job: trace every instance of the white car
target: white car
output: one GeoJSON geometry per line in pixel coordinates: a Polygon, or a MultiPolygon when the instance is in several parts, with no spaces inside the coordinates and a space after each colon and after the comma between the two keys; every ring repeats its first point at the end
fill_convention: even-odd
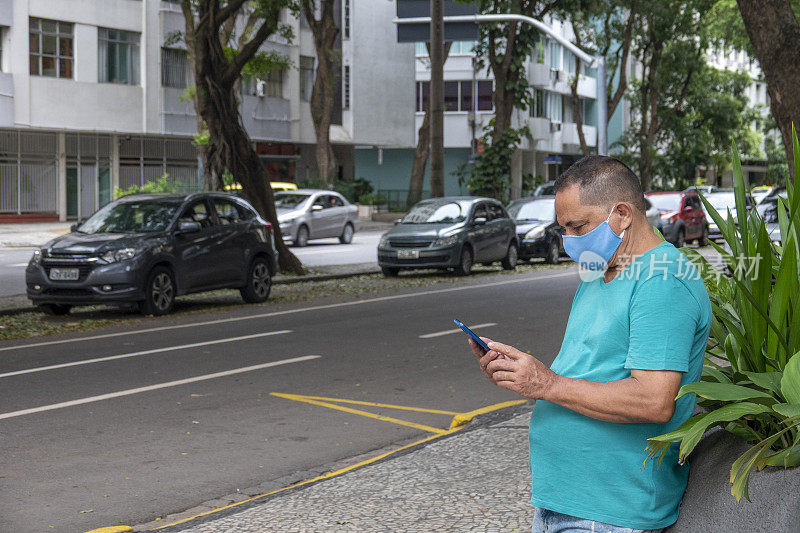
{"type": "Polygon", "coordinates": [[[349,244],[352,240],[354,233],[361,227],[356,206],[351,204],[339,193],[328,190],[302,189],[275,193],[275,205],[283,238],[292,241],[294,245],[301,247],[306,246],[309,240],[335,237],[343,244],[349,244]]]}

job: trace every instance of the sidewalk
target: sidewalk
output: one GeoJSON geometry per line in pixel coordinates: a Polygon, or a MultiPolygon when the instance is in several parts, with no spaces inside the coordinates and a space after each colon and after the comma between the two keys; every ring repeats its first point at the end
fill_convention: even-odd
{"type": "MultiPolygon", "coordinates": [[[[159,530],[166,532],[202,533],[318,532],[383,531],[389,532],[468,531],[494,532],[530,530],[532,519],[528,465],[528,422],[532,405],[525,404],[478,417],[463,429],[445,437],[391,455],[379,461],[328,479],[258,498],[216,511],[202,507],[192,510],[194,515],[212,511],[201,517],[159,530]]],[[[165,526],[187,516],[177,516],[135,527],[136,532],[165,526]]],[[[251,496],[258,494],[257,488],[242,492],[251,496]]]]}
{"type": "Polygon", "coordinates": [[[69,232],[72,223],[68,222],[47,222],[45,223],[24,223],[0,224],[0,247],[29,247],[40,246],[52,239],[58,236],[69,232]]]}

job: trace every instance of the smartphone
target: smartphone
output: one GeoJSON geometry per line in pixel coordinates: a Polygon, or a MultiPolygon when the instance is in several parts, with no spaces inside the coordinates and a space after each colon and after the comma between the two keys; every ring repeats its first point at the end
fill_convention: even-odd
{"type": "Polygon", "coordinates": [[[484,341],[479,338],[476,334],[460,321],[458,319],[454,319],[454,323],[457,325],[473,339],[483,349],[484,353],[485,353],[491,350],[489,348],[484,341]]]}

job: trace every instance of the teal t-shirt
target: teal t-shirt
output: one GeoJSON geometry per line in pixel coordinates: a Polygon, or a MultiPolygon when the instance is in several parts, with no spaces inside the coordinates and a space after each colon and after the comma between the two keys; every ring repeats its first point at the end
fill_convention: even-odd
{"type": "MultiPolygon", "coordinates": [[[[699,380],[712,318],[711,305],[703,282],[691,262],[672,245],[665,242],[638,257],[610,283],[601,279],[581,282],[575,295],[562,346],[550,369],[562,376],[599,382],[610,382],[631,377],[630,369],[679,371],[683,373],[681,385],[699,380]]],[[[667,527],[676,521],[688,476],[688,464],[678,465],[678,446],[673,444],[658,469],[656,460],[646,460],[646,439],[672,431],[693,414],[695,395],[687,395],[677,400],[675,414],[668,423],[615,423],[600,421],[546,401],[537,401],[531,417],[529,431],[529,464],[532,477],[532,505],[560,513],[634,529],[655,529],[667,527]]]]}

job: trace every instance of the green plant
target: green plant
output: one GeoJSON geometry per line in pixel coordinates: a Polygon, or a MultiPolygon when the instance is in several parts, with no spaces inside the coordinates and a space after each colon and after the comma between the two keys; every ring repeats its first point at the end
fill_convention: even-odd
{"type": "Polygon", "coordinates": [[[114,192],[114,197],[115,199],[126,195],[144,193],[173,193],[178,192],[177,186],[169,180],[169,175],[165,173],[157,181],[148,181],[140,186],[134,184],[124,190],[118,187],[115,187],[114,192]]]}
{"type": "MultiPolygon", "coordinates": [[[[764,220],[755,212],[747,212],[745,195],[746,189],[738,152],[733,144],[733,161],[736,216],[729,214],[727,221],[702,197],[703,203],[720,229],[729,250],[712,243],[724,260],[728,275],[723,275],[695,250],[682,250],[698,268],[707,287],[714,313],[702,381],[682,386],[678,397],[696,393],[699,405],[707,411],[694,416],[672,432],[649,439],[649,456],[659,455],[659,464],[671,444],[678,443],[681,462],[693,450],[707,429],[719,425],[754,445],[733,462],[730,474],[731,492],[738,501],[743,496],[749,499],[748,484],[752,469],[770,466],[790,467],[800,465],[800,320],[800,247],[800,181],[787,180],[788,202],[778,201],[778,223],[780,230],[780,244],[772,243],[764,220]]],[[[800,146],[793,130],[795,175],[800,176],[800,146]]]]}
{"type": "Polygon", "coordinates": [[[328,184],[322,179],[318,177],[313,177],[309,178],[298,180],[297,184],[299,188],[304,189],[328,189],[328,184]]]}
{"type": "Polygon", "coordinates": [[[351,181],[340,180],[334,185],[334,190],[346,197],[349,201],[353,202],[360,199],[363,195],[367,195],[373,193],[373,187],[370,182],[363,178],[359,178],[351,181]]]}

